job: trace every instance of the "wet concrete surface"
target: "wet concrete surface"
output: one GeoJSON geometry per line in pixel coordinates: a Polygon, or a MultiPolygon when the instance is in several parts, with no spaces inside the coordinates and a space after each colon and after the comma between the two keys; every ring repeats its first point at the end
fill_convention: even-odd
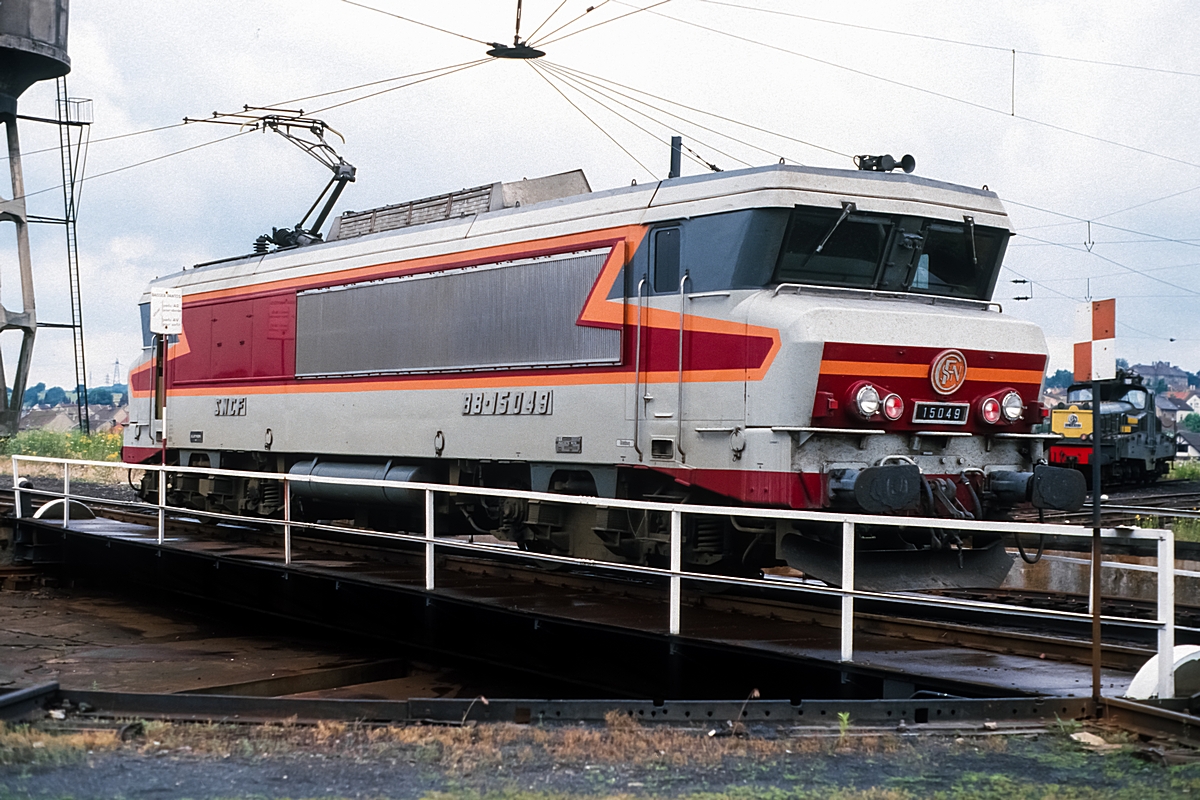
{"type": "Polygon", "coordinates": [[[465,674],[458,670],[406,659],[403,653],[379,644],[326,636],[302,636],[291,626],[270,628],[258,621],[238,618],[216,610],[209,614],[191,604],[95,589],[39,588],[20,591],[0,591],[0,689],[6,690],[56,681],[65,688],[130,692],[171,693],[221,687],[229,694],[404,700],[413,697],[473,697],[486,691],[494,696],[520,696],[531,688],[503,677],[465,674]],[[342,676],[353,676],[372,666],[390,676],[385,679],[333,687],[342,676]],[[323,689],[296,692],[289,688],[315,682],[323,689]],[[267,682],[267,692],[256,685],[267,682]],[[272,684],[282,691],[269,691],[272,684]]]}
{"type": "MultiPolygon", "coordinates": [[[[1020,693],[1079,697],[1090,693],[1091,670],[1087,665],[1060,662],[1034,657],[982,651],[859,632],[855,635],[855,664],[900,676],[914,675],[948,684],[974,687],[976,697],[1020,693]]],[[[555,585],[553,574],[535,582],[502,572],[490,574],[467,570],[440,569],[437,578],[437,594],[466,601],[594,625],[629,628],[665,636],[667,621],[666,594],[651,587],[616,594],[600,593],[569,585],[555,585]]],[[[835,628],[706,609],[684,584],[683,637],[753,648],[785,657],[813,660],[836,665],[840,658],[839,632],[835,628]]],[[[289,569],[340,579],[401,587],[423,586],[424,572],[419,563],[367,561],[360,556],[340,555],[312,543],[297,542],[295,560],[289,569]]],[[[229,559],[260,567],[277,578],[281,563],[279,548],[248,542],[203,540],[192,534],[171,533],[164,546],[170,549],[229,559]]],[[[94,536],[143,545],[156,539],[153,528],[99,519],[72,522],[72,529],[94,536]]],[[[1105,693],[1122,694],[1133,674],[1106,668],[1104,676],[1105,693]]]]}

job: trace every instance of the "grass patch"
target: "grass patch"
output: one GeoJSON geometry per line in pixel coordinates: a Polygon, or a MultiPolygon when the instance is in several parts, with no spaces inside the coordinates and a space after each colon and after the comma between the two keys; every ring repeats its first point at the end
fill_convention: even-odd
{"type": "Polygon", "coordinates": [[[81,759],[90,752],[99,752],[116,748],[119,741],[114,731],[104,730],[58,733],[27,725],[10,726],[0,721],[0,765],[50,766],[72,763],[81,759]]]}
{"type": "MultiPolygon", "coordinates": [[[[63,432],[35,430],[21,432],[16,437],[0,440],[0,474],[12,475],[12,460],[3,456],[26,455],[54,458],[118,462],[123,438],[120,433],[102,432],[85,435],[77,431],[63,432]]],[[[90,467],[74,467],[71,472],[73,480],[107,484],[125,483],[125,473],[117,469],[90,467]]],[[[61,465],[24,462],[17,467],[23,477],[61,477],[63,473],[61,465]]]]}
{"type": "Polygon", "coordinates": [[[1200,519],[1195,519],[1177,518],[1171,526],[1177,541],[1200,542],[1200,519]]]}
{"type": "Polygon", "coordinates": [[[1166,527],[1173,531],[1176,541],[1193,542],[1200,542],[1200,519],[1176,518],[1153,516],[1139,516],[1136,520],[1137,527],[1145,529],[1154,529],[1166,527]]]}
{"type": "Polygon", "coordinates": [[[1168,476],[1169,479],[1187,480],[1200,481],[1200,462],[1192,461],[1175,461],[1168,476]]]}
{"type": "Polygon", "coordinates": [[[84,434],[78,431],[56,432],[41,430],[22,431],[16,436],[0,442],[0,455],[33,455],[46,457],[104,461],[117,461],[122,443],[122,434],[106,432],[84,434]]]}

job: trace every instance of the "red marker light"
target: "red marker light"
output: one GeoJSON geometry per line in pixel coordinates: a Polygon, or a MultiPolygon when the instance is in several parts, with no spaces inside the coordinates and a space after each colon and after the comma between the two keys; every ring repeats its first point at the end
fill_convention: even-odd
{"type": "Polygon", "coordinates": [[[988,397],[982,403],[980,409],[981,416],[984,422],[990,425],[994,425],[1000,420],[1002,412],[1000,403],[995,397],[988,397]]]}
{"type": "Polygon", "coordinates": [[[893,393],[886,396],[883,401],[883,413],[890,421],[897,421],[903,416],[904,410],[904,403],[902,399],[899,395],[893,393]]]}

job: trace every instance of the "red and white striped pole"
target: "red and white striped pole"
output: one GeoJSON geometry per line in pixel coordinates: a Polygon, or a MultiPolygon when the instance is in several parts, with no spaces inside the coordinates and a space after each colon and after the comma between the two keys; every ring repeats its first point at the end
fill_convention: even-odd
{"type": "Polygon", "coordinates": [[[1092,680],[1093,700],[1101,700],[1102,680],[1101,671],[1102,641],[1101,618],[1101,572],[1102,558],[1101,535],[1101,440],[1101,396],[1100,381],[1114,379],[1116,374],[1115,337],[1115,299],[1089,302],[1090,339],[1074,344],[1074,378],[1076,382],[1091,381],[1092,435],[1093,448],[1092,461],[1092,517],[1093,525],[1091,570],[1092,574],[1091,600],[1092,616],[1092,680]]]}

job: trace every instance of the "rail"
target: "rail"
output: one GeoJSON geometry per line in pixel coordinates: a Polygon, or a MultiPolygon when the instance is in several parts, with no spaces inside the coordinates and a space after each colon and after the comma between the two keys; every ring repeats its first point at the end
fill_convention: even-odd
{"type": "MultiPolygon", "coordinates": [[[[167,514],[196,515],[195,510],[167,505],[166,474],[256,479],[283,482],[284,512],[282,520],[206,511],[204,517],[226,521],[282,524],[283,534],[283,563],[294,564],[292,541],[295,530],[324,531],[366,538],[408,542],[424,550],[425,590],[436,591],[436,553],[438,548],[495,554],[541,562],[581,566],[667,579],[669,590],[668,631],[673,637],[681,634],[682,582],[749,586],[840,598],[840,660],[853,662],[855,600],[861,600],[1084,622],[1092,620],[1091,614],[1051,609],[1021,608],[1000,603],[920,594],[865,591],[855,588],[854,557],[856,525],[897,525],[895,517],[820,511],[695,505],[415,482],[352,479],[239,470],[136,464],[12,455],[15,513],[20,518],[24,493],[64,499],[64,524],[68,524],[71,500],[91,499],[112,505],[156,510],[158,545],[165,544],[167,514]],[[453,540],[438,541],[435,529],[435,499],[438,494],[507,498],[669,514],[669,569],[533,552],[480,542],[453,540]],[[797,520],[840,524],[842,533],[841,586],[697,573],[682,570],[683,519],[685,515],[712,515],[775,520],[797,520]],[[291,514],[292,483],[306,483],[419,491],[424,498],[424,531],[420,533],[391,533],[295,520],[291,514]],[[157,472],[157,504],[92,498],[71,493],[72,466],[157,472]],[[62,468],[63,490],[58,492],[20,488],[20,463],[56,464],[62,468]]],[[[1119,542],[1152,541],[1157,544],[1157,600],[1154,620],[1115,616],[1103,616],[1101,621],[1157,631],[1159,697],[1174,697],[1175,565],[1173,532],[1164,529],[1112,528],[1101,531],[1102,539],[1119,542]]],[[[1046,523],[954,520],[955,530],[1010,534],[1042,534],[1067,537],[1091,538],[1092,531],[1071,525],[1046,523]]],[[[917,528],[941,528],[950,523],[943,519],[905,517],[902,525],[917,528]]]]}

